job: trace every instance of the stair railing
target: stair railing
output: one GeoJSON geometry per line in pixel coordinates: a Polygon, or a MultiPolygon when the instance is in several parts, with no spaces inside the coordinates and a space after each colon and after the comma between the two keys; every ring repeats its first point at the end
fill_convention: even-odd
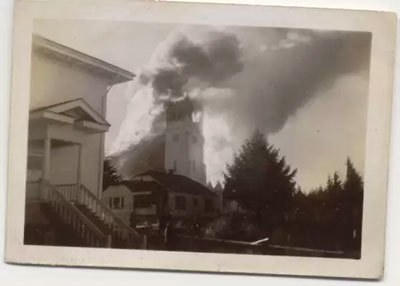
{"type": "Polygon", "coordinates": [[[55,186],[58,191],[68,200],[72,202],[75,201],[77,201],[78,195],[78,185],[76,184],[61,184],[55,186]]]}
{"type": "Polygon", "coordinates": [[[126,246],[130,248],[141,248],[145,249],[147,246],[147,237],[140,234],[130,227],[129,224],[113,212],[109,207],[81,183],[79,190],[77,184],[65,184],[63,185],[57,185],[56,188],[64,197],[70,201],[79,203],[84,205],[104,222],[113,232],[113,241],[125,242],[126,246]]]}
{"type": "Polygon", "coordinates": [[[134,248],[141,248],[145,249],[147,246],[147,240],[145,235],[140,234],[130,227],[129,224],[116,214],[101,200],[96,196],[87,188],[81,183],[78,199],[79,202],[85,205],[94,213],[107,224],[113,232],[114,236],[113,238],[119,241],[124,241],[127,247],[134,248]]]}
{"type": "Polygon", "coordinates": [[[42,180],[41,187],[45,192],[47,196],[47,199],[54,209],[58,215],[62,218],[64,222],[70,225],[80,238],[84,240],[86,244],[92,247],[111,247],[111,235],[106,235],[92,222],[83,214],[60,192],[56,188],[46,181],[42,180]]]}

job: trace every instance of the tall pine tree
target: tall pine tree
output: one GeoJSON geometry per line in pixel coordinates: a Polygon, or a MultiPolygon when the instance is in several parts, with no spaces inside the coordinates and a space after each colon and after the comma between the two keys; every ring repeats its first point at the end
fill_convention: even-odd
{"type": "Polygon", "coordinates": [[[355,250],[359,250],[361,246],[361,233],[362,223],[363,201],[363,181],[361,175],[358,173],[350,159],[348,158],[346,163],[347,167],[346,177],[343,189],[344,189],[343,196],[344,210],[343,214],[347,217],[347,223],[345,227],[345,238],[348,243],[347,247],[355,250]]]}
{"type": "Polygon", "coordinates": [[[263,134],[258,131],[256,131],[251,138],[246,141],[242,146],[238,154],[236,154],[232,164],[227,166],[227,171],[225,175],[225,188],[224,193],[225,197],[237,200],[240,205],[244,208],[255,214],[255,218],[260,222],[266,218],[271,227],[276,226],[284,221],[290,208],[295,189],[295,184],[294,177],[297,170],[292,170],[286,163],[284,157],[280,157],[278,151],[268,142],[263,134]]]}

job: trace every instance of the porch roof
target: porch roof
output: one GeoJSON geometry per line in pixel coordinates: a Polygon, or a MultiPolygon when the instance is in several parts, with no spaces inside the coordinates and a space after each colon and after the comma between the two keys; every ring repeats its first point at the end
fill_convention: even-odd
{"type": "Polygon", "coordinates": [[[78,129],[84,130],[89,133],[100,133],[108,131],[110,124],[98,113],[82,98],[76,99],[48,106],[35,109],[30,112],[30,121],[38,121],[38,120],[59,125],[73,125],[78,129]]]}

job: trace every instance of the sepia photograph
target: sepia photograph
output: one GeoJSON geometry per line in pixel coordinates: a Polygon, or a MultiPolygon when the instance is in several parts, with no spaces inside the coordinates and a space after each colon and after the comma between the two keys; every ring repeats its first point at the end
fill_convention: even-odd
{"type": "MultiPolygon", "coordinates": [[[[105,250],[150,252],[154,257],[168,253],[240,255],[250,257],[289,257],[356,262],[367,258],[363,251],[366,232],[373,241],[373,234],[364,230],[366,216],[375,212],[365,204],[368,157],[372,151],[382,155],[381,161],[370,159],[374,168],[386,164],[385,150],[371,150],[373,144],[368,142],[368,128],[378,113],[371,108],[372,89],[373,31],[369,29],[270,24],[241,25],[239,21],[228,23],[179,20],[158,21],[154,15],[144,20],[93,19],[62,17],[46,17],[33,19],[21,45],[28,58],[26,88],[25,147],[19,168],[23,173],[23,206],[22,247],[60,247],[105,250]]],[[[381,127],[390,128],[386,122],[373,127],[383,144],[389,141],[388,129],[378,134],[381,127]]],[[[385,200],[385,188],[371,183],[376,194],[385,200]]],[[[390,104],[385,109],[390,116],[390,104]]],[[[379,211],[384,216],[384,205],[379,211]]],[[[390,99],[390,91],[384,97],[390,99]]]]}
{"type": "Polygon", "coordinates": [[[33,37],[24,244],[159,249],[164,250],[320,256],[360,258],[363,194],[363,173],[371,34],[362,32],[322,31],[260,27],[222,27],[151,23],[75,22],[50,20],[35,22],[33,37]],[[98,45],[96,39],[110,32],[114,34],[107,44],[98,45]],[[106,63],[104,56],[121,65],[106,63]],[[95,58],[82,50],[104,57],[95,58]]]}

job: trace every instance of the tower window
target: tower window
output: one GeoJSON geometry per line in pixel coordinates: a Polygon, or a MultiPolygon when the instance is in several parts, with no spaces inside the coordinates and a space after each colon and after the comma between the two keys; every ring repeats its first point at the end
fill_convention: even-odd
{"type": "Polygon", "coordinates": [[[174,134],[173,136],[173,140],[174,142],[178,142],[179,140],[179,134],[174,134]]]}

